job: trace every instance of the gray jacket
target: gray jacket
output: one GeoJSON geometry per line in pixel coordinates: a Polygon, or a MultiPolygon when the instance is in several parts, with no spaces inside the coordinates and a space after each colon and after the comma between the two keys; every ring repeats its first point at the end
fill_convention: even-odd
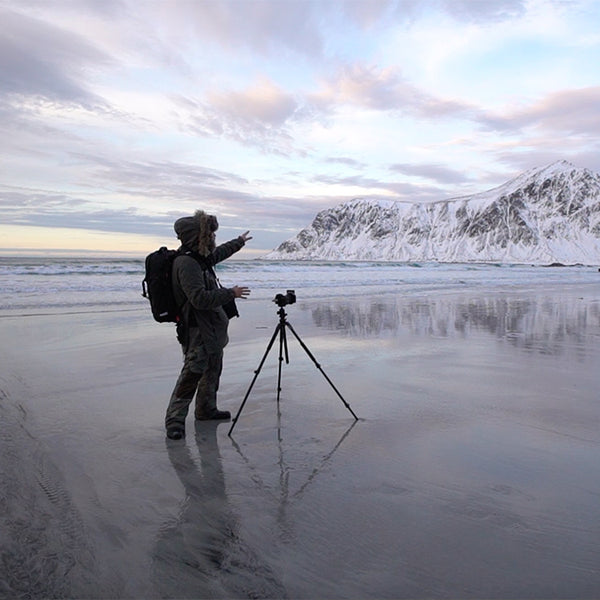
{"type": "MultiPolygon", "coordinates": [[[[205,266],[216,264],[228,258],[243,247],[246,242],[240,237],[220,245],[208,256],[195,258],[191,253],[179,255],[174,261],[172,275],[174,295],[178,305],[182,307],[182,322],[180,326],[181,341],[185,352],[189,341],[198,339],[208,354],[221,352],[228,342],[227,328],[229,320],[221,306],[235,298],[233,290],[220,287],[212,270],[205,266]],[[198,331],[190,331],[196,327],[198,331]]],[[[186,246],[181,246],[180,253],[188,250],[186,246]]]]}

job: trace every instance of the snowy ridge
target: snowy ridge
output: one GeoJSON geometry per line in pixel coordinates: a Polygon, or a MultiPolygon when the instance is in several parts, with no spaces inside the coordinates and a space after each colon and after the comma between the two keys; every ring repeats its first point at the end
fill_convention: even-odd
{"type": "Polygon", "coordinates": [[[577,168],[566,161],[559,161],[545,167],[529,170],[502,185],[482,193],[428,204],[357,199],[318,213],[311,225],[267,255],[266,259],[321,260],[383,260],[406,261],[534,263],[596,264],[600,262],[600,175],[585,169],[577,168]]]}

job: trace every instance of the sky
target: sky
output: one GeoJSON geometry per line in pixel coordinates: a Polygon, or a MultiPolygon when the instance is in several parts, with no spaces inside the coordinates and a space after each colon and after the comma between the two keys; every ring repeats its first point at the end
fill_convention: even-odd
{"type": "Polygon", "coordinates": [[[254,238],[243,252],[246,257],[258,257],[308,226],[318,212],[358,197],[412,202],[431,202],[481,192],[501,184],[528,169],[563,159],[600,173],[600,0],[51,0],[0,0],[0,253],[110,252],[143,256],[160,245],[177,247],[172,222],[199,209],[219,217],[218,241],[226,241],[249,229],[254,238]]]}

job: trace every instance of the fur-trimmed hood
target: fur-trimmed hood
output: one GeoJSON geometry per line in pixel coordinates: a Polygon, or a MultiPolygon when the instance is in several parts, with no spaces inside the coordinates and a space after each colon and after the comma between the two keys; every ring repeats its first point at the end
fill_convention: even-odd
{"type": "Polygon", "coordinates": [[[184,217],[177,220],[174,225],[175,232],[182,245],[191,250],[198,253],[202,256],[207,256],[211,254],[215,248],[214,238],[211,234],[218,229],[217,217],[208,214],[201,210],[197,210],[193,217],[184,217]]]}

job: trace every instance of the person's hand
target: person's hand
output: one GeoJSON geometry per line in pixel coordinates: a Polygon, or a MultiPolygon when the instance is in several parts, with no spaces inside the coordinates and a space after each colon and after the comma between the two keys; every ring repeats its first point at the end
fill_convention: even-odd
{"type": "Polygon", "coordinates": [[[232,289],[235,295],[235,298],[240,298],[244,299],[248,297],[250,293],[250,289],[248,287],[242,286],[234,286],[232,289]]]}
{"type": "Polygon", "coordinates": [[[239,237],[245,242],[246,242],[252,239],[252,236],[249,235],[249,231],[246,231],[246,232],[240,235],[239,237]]]}

